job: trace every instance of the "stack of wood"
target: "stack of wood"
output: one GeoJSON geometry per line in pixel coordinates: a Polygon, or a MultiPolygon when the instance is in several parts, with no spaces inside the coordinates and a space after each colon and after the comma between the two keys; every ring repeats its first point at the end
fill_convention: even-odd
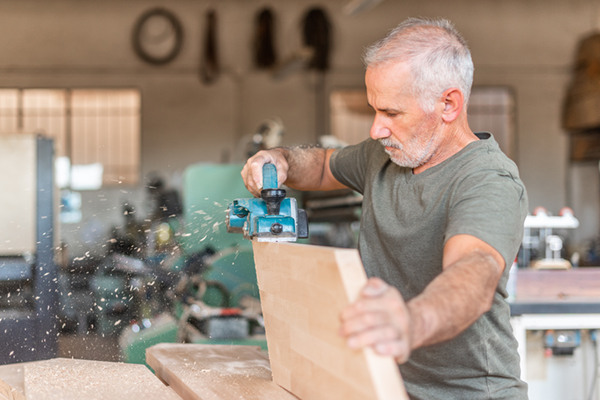
{"type": "Polygon", "coordinates": [[[575,75],[567,92],[563,122],[564,128],[572,132],[583,131],[593,129],[600,129],[600,32],[584,38],[580,43],[577,55],[576,62],[575,75]]]}
{"type": "Polygon", "coordinates": [[[570,134],[571,160],[576,161],[600,160],[600,33],[595,33],[585,38],[580,42],[575,63],[575,75],[568,89],[564,105],[563,126],[570,134]]]}

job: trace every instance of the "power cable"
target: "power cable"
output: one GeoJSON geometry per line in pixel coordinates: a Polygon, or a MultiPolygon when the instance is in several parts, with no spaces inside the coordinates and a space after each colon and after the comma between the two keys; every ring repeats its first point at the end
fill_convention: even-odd
{"type": "Polygon", "coordinates": [[[596,383],[597,385],[599,371],[598,367],[599,367],[598,353],[596,331],[591,331],[590,334],[594,348],[594,372],[592,381],[592,385],[589,393],[588,400],[593,400],[594,393],[596,388],[596,383]]]}

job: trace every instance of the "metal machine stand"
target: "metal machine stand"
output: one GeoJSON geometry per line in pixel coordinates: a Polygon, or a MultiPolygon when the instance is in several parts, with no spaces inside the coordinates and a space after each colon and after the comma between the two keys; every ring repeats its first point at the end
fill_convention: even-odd
{"type": "Polygon", "coordinates": [[[58,270],[54,260],[54,241],[53,154],[53,140],[40,137],[36,139],[37,162],[36,171],[37,176],[36,217],[36,252],[33,264],[20,257],[0,258],[0,271],[4,271],[0,278],[25,281],[33,280],[33,307],[30,311],[8,310],[0,310],[0,364],[5,364],[53,358],[57,356],[57,337],[58,289],[58,270]],[[10,271],[17,271],[12,277],[10,271]]]}

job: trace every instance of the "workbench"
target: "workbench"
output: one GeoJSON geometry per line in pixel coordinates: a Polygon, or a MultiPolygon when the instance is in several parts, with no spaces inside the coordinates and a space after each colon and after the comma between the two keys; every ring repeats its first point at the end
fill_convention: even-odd
{"type": "Polygon", "coordinates": [[[156,377],[143,365],[67,359],[57,359],[0,366],[0,379],[22,394],[26,392],[26,400],[104,400],[119,398],[151,400],[179,400],[195,399],[226,400],[233,399],[256,400],[298,400],[296,397],[272,381],[270,365],[266,353],[256,346],[242,346],[179,344],[166,343],[149,348],[147,352],[148,363],[156,370],[156,377]]]}
{"type": "Polygon", "coordinates": [[[233,399],[258,400],[298,400],[295,395],[308,400],[409,400],[394,357],[378,355],[371,348],[352,350],[337,332],[340,312],[357,298],[367,279],[358,252],[354,249],[341,249],[285,243],[257,243],[253,245],[260,288],[270,359],[258,347],[163,343],[146,349],[146,362],[156,373],[156,377],[143,365],[67,359],[55,359],[30,363],[22,366],[22,377],[18,365],[8,372],[14,375],[9,380],[24,390],[28,400],[105,400],[119,398],[151,400],[160,399],[228,400],[233,399]]]}
{"type": "MultiPolygon", "coordinates": [[[[518,351],[520,356],[521,378],[527,382],[532,382],[533,378],[528,376],[528,351],[527,342],[527,331],[563,330],[600,330],[600,268],[576,268],[569,270],[546,270],[518,269],[517,274],[517,292],[515,301],[510,303],[511,323],[515,337],[518,342],[518,351]]],[[[596,357],[600,358],[600,346],[596,346],[596,357]]],[[[600,394],[594,398],[600,398],[600,394]]]]}

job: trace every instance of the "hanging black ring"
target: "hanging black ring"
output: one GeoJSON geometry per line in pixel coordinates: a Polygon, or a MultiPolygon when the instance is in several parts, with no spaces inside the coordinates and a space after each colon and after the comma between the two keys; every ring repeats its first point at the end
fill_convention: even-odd
{"type": "Polygon", "coordinates": [[[183,41],[183,31],[182,26],[179,20],[172,12],[162,8],[155,8],[147,11],[138,18],[135,25],[133,33],[133,46],[136,53],[141,59],[151,64],[158,65],[167,64],[177,57],[182,47],[183,41]],[[155,56],[148,53],[144,48],[141,37],[144,26],[149,19],[157,16],[165,18],[169,23],[175,34],[175,42],[170,52],[163,56],[155,56]]]}

